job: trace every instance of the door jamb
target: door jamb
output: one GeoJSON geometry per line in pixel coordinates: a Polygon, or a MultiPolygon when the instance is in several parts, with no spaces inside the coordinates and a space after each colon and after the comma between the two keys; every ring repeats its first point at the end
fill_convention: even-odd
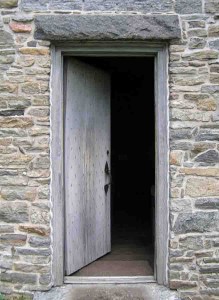
{"type": "Polygon", "coordinates": [[[50,85],[51,91],[51,169],[52,175],[51,188],[52,216],[52,247],[53,249],[52,262],[53,285],[56,286],[64,284],[64,191],[63,146],[64,139],[63,104],[63,60],[64,56],[109,56],[146,57],[150,56],[155,58],[155,139],[156,143],[155,152],[155,167],[156,171],[155,178],[155,258],[155,279],[158,284],[168,285],[168,266],[169,214],[168,200],[169,198],[169,180],[168,176],[169,160],[169,140],[168,123],[169,119],[168,110],[168,49],[166,43],[130,42],[86,42],[70,43],[64,44],[57,44],[52,46],[52,72],[50,85]]]}

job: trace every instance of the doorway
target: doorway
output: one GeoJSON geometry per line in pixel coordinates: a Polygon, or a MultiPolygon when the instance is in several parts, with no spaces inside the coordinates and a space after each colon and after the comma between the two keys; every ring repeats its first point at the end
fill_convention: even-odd
{"type": "MultiPolygon", "coordinates": [[[[91,227],[96,227],[96,223],[103,227],[108,225],[99,220],[89,203],[93,192],[87,198],[82,196],[83,200],[88,202],[84,206],[80,204],[76,205],[72,208],[71,204],[67,203],[66,218],[66,244],[67,254],[66,269],[67,275],[84,276],[152,276],[154,272],[154,232],[155,146],[154,91],[154,58],[119,58],[105,57],[93,58],[85,57],[76,59],[68,58],[68,75],[72,80],[66,79],[66,92],[70,93],[71,97],[66,96],[67,101],[71,102],[66,104],[66,122],[70,122],[73,129],[70,134],[69,124],[65,124],[67,134],[65,140],[66,156],[65,161],[67,178],[66,179],[66,201],[76,201],[69,192],[73,185],[72,181],[76,180],[79,185],[88,184],[86,179],[93,170],[86,165],[87,173],[83,172],[84,178],[79,183],[76,179],[77,174],[68,170],[76,168],[80,174],[86,158],[74,153],[69,155],[73,148],[75,152],[84,151],[89,154],[89,160],[93,161],[97,160],[95,151],[90,154],[90,148],[97,149],[102,143],[102,139],[97,141],[97,145],[87,146],[90,136],[86,134],[85,149],[81,143],[73,133],[78,130],[72,118],[72,113],[75,119],[80,119],[83,123],[87,122],[81,110],[86,110],[85,106],[80,104],[73,107],[77,112],[78,116],[71,110],[72,101],[90,101],[89,109],[93,110],[94,106],[99,107],[98,113],[105,113],[100,108],[100,103],[96,104],[99,100],[87,100],[88,97],[92,98],[105,97],[107,102],[110,96],[110,107],[106,104],[111,113],[111,130],[109,138],[112,144],[107,146],[110,158],[106,162],[105,167],[110,174],[108,181],[104,186],[106,194],[110,194],[110,208],[109,212],[110,232],[105,230],[110,246],[89,259],[90,252],[95,251],[96,246],[90,241],[82,241],[80,253],[76,254],[74,243],[79,244],[84,238],[85,231],[90,232],[87,236],[91,236],[91,227]],[[107,83],[96,84],[88,77],[93,74],[95,81],[100,81],[105,77],[109,85],[108,90],[101,88],[107,83]],[[84,246],[87,250],[79,264],[76,255],[80,256],[84,246]],[[78,77],[85,83],[76,87],[77,81],[74,80],[78,77]],[[78,166],[69,162],[74,158],[82,164],[78,166]],[[69,68],[77,69],[79,75],[73,71],[73,76],[69,68]],[[88,88],[88,96],[81,91],[88,88]],[[78,267],[69,268],[69,264],[74,264],[78,267]],[[80,92],[72,94],[71,88],[80,92]],[[85,220],[78,220],[77,214],[81,217],[85,220]],[[80,231],[73,231],[77,225],[80,231]],[[78,226],[78,221],[83,222],[82,226],[78,226]],[[68,214],[72,209],[78,211],[68,214]],[[72,222],[74,228],[69,231],[72,222]],[[82,235],[74,238],[73,234],[82,235]],[[81,215],[81,210],[87,212],[81,215]],[[91,216],[96,219],[91,221],[91,216]],[[78,145],[74,149],[74,144],[78,145]],[[68,245],[72,243],[72,248],[68,245]],[[67,239],[71,239],[70,243],[67,239]]],[[[89,185],[89,190],[102,188],[91,180],[93,187],[89,185]]],[[[95,123],[96,128],[108,120],[103,118],[99,124],[95,123]]],[[[91,133],[93,137],[100,132],[98,128],[91,133]]],[[[78,134],[82,137],[87,128],[83,128],[78,134]]],[[[87,127],[92,127],[94,123],[88,120],[87,127]]],[[[98,203],[94,199],[94,204],[98,207],[98,203]]],[[[97,154],[104,156],[104,151],[97,154]]],[[[95,111],[92,117],[97,118],[95,111]]],[[[79,126],[84,127],[78,120],[79,126]]],[[[86,119],[90,113],[86,112],[86,119]]]]}
{"type": "MultiPolygon", "coordinates": [[[[60,285],[64,283],[133,283],[153,282],[156,281],[160,284],[167,284],[168,233],[168,148],[168,84],[167,76],[168,72],[168,50],[165,43],[129,42],[114,41],[112,42],[91,42],[84,44],[77,42],[73,46],[63,44],[53,47],[52,54],[53,58],[52,79],[52,92],[51,97],[52,101],[51,112],[52,132],[51,147],[52,169],[52,183],[51,188],[52,192],[53,214],[53,267],[54,285],[60,285]],[[154,57],[155,72],[154,77],[155,93],[154,97],[155,101],[155,182],[155,214],[154,212],[155,230],[154,238],[155,242],[154,255],[155,258],[154,277],[152,278],[142,276],[138,277],[117,276],[107,277],[96,277],[66,276],[65,270],[66,254],[66,235],[64,234],[66,226],[66,218],[68,211],[65,206],[65,200],[66,196],[64,186],[66,177],[64,165],[65,165],[65,148],[63,142],[66,136],[65,117],[63,113],[66,109],[64,100],[66,95],[63,91],[65,86],[65,73],[63,61],[68,57],[75,57],[79,59],[91,57],[135,58],[154,57]]],[[[109,84],[109,72],[105,72],[103,68],[97,68],[103,70],[102,77],[98,71],[100,80],[95,80],[93,74],[90,76],[101,94],[104,90],[99,89],[104,80],[107,88],[107,95],[110,90],[111,84],[109,84]]],[[[105,176],[104,180],[100,185],[109,183],[109,176],[101,169],[105,176]]],[[[107,158],[110,164],[111,153],[107,158]]],[[[106,156],[101,163],[106,163],[106,156]]],[[[106,237],[111,236],[111,227],[109,233],[106,237]]],[[[95,245],[96,239],[91,239],[95,245]]],[[[108,250],[111,246],[111,237],[108,250]]],[[[112,193],[107,193],[108,198],[112,193]]],[[[82,247],[85,251],[88,247],[82,247]]],[[[102,249],[102,247],[96,247],[96,249],[102,249]]],[[[73,189],[72,194],[77,190],[73,189]]],[[[101,126],[97,127],[105,130],[101,126]]],[[[109,190],[113,190],[112,185],[109,190]]],[[[102,217],[102,221],[107,219],[102,217]]],[[[90,178],[96,178],[94,175],[90,178]]],[[[106,111],[110,111],[109,107],[106,111]]],[[[101,193],[104,189],[100,189],[101,193]]],[[[73,236],[81,236],[77,234],[73,236]]],[[[99,241],[103,241],[102,237],[99,241]]]]}

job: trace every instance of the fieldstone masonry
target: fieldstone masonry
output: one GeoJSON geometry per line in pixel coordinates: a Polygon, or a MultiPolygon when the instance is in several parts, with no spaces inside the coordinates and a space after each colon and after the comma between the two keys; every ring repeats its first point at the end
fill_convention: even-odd
{"type": "Polygon", "coordinates": [[[170,212],[169,269],[169,287],[180,291],[181,299],[206,300],[219,299],[219,131],[219,0],[147,0],[143,1],[131,0],[88,0],[0,0],[0,174],[1,178],[0,183],[0,292],[6,294],[9,299],[16,295],[25,295],[26,299],[32,299],[33,291],[49,290],[53,284],[51,264],[52,254],[51,238],[50,166],[50,91],[49,87],[51,63],[50,50],[50,41],[34,40],[35,17],[44,14],[102,14],[145,14],[153,13],[164,14],[179,14],[182,31],[182,38],[169,41],[169,68],[170,148],[170,197],[169,202],[170,212]]]}

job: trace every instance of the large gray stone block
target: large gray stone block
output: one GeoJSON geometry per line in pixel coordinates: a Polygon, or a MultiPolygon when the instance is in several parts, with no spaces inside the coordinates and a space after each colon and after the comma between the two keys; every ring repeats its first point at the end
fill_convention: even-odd
{"type": "Polygon", "coordinates": [[[219,216],[217,212],[198,212],[194,213],[180,213],[177,218],[174,227],[173,226],[173,231],[178,234],[182,234],[194,232],[202,233],[205,232],[217,231],[219,227],[218,220],[219,216]]]}
{"type": "Polygon", "coordinates": [[[187,250],[199,250],[203,249],[204,245],[203,246],[203,241],[202,237],[198,236],[187,236],[180,238],[179,242],[180,248],[187,250]]]}
{"type": "Polygon", "coordinates": [[[82,10],[82,8],[83,0],[52,0],[50,1],[49,10],[82,10]]]}
{"type": "Polygon", "coordinates": [[[219,11],[219,1],[217,0],[206,0],[205,3],[205,9],[206,13],[218,13],[219,11]]]}
{"type": "Polygon", "coordinates": [[[0,30],[0,49],[11,48],[14,46],[14,41],[12,36],[11,33],[8,32],[4,30],[0,30]]]}
{"type": "Polygon", "coordinates": [[[219,39],[216,39],[216,40],[209,42],[209,46],[212,50],[213,49],[219,50],[219,39]]]}
{"type": "Polygon", "coordinates": [[[181,37],[181,33],[178,16],[176,15],[41,15],[36,17],[35,22],[36,26],[35,33],[35,38],[37,39],[57,41],[70,40],[167,40],[181,37]]]}
{"type": "Polygon", "coordinates": [[[155,12],[163,12],[172,11],[173,9],[173,1],[171,0],[146,0],[142,1],[130,0],[95,0],[89,1],[91,0],[85,0],[84,7],[85,10],[102,11],[112,11],[110,10],[117,11],[134,11],[155,12]]]}
{"type": "Polygon", "coordinates": [[[87,285],[68,285],[68,284],[58,287],[53,288],[48,291],[44,292],[36,292],[34,295],[34,300],[52,300],[50,299],[59,300],[69,299],[76,300],[104,300],[111,299],[115,300],[118,299],[131,300],[135,299],[144,300],[148,299],[153,300],[179,300],[178,293],[156,283],[151,283],[149,284],[137,284],[115,285],[111,284],[87,285]]]}
{"type": "Polygon", "coordinates": [[[171,129],[170,132],[170,139],[176,141],[174,140],[190,139],[192,138],[192,134],[191,130],[185,129],[171,129]]]}
{"type": "Polygon", "coordinates": [[[205,152],[198,155],[195,159],[196,162],[214,163],[218,163],[219,161],[219,153],[215,150],[209,150],[205,152]]]}
{"type": "Polygon", "coordinates": [[[37,280],[37,275],[35,274],[26,274],[22,272],[23,273],[17,272],[11,273],[7,273],[5,272],[0,274],[0,280],[4,282],[9,282],[23,284],[35,284],[37,280]]]}
{"type": "Polygon", "coordinates": [[[37,10],[47,10],[48,8],[48,6],[50,2],[50,0],[37,0],[39,1],[33,0],[21,0],[21,1],[20,5],[21,9],[28,11],[37,10]]]}
{"type": "Polygon", "coordinates": [[[187,14],[202,13],[202,0],[176,0],[175,5],[175,9],[176,13],[183,14],[187,14]]]}
{"type": "Polygon", "coordinates": [[[15,202],[17,203],[1,203],[0,210],[0,220],[9,223],[24,223],[28,221],[29,220],[28,213],[28,209],[26,204],[25,203],[21,203],[15,202]]]}
{"type": "Polygon", "coordinates": [[[31,236],[29,240],[29,244],[33,247],[46,247],[50,246],[50,238],[44,237],[31,236]]]}
{"type": "Polygon", "coordinates": [[[196,141],[219,141],[219,131],[205,130],[200,130],[197,136],[196,137],[196,141]]]}
{"type": "Polygon", "coordinates": [[[200,268],[200,273],[219,273],[219,264],[211,264],[207,265],[201,265],[200,268]]]}
{"type": "Polygon", "coordinates": [[[143,0],[145,1],[137,0],[91,0],[93,1],[87,0],[36,0],[21,0],[21,8],[26,11],[30,11],[37,10],[35,11],[56,10],[75,10],[96,11],[131,11],[152,12],[169,12],[173,11],[173,0],[143,0]]]}
{"type": "Polygon", "coordinates": [[[203,85],[201,89],[201,92],[204,93],[214,94],[215,93],[219,93],[219,85],[203,85]]]}
{"type": "Polygon", "coordinates": [[[200,198],[195,201],[195,207],[201,209],[219,209],[219,198],[200,198]]]}
{"type": "Polygon", "coordinates": [[[49,256],[51,254],[51,250],[49,249],[40,249],[24,248],[16,248],[16,254],[21,255],[26,255],[24,256],[28,255],[33,256],[31,255],[40,256],[49,256]]]}
{"type": "Polygon", "coordinates": [[[82,10],[82,6],[83,2],[82,0],[21,0],[21,5],[20,3],[21,9],[22,9],[26,11],[37,11],[56,10],[82,10]]]}

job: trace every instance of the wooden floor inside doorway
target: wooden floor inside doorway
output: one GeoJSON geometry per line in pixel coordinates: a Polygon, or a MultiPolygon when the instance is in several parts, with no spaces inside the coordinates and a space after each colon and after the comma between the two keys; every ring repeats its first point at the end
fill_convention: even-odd
{"type": "Polygon", "coordinates": [[[108,254],[99,259],[85,267],[73,274],[75,276],[90,276],[94,277],[103,276],[153,276],[153,265],[154,263],[153,248],[152,244],[147,241],[147,234],[139,232],[130,232],[130,229],[124,227],[118,228],[117,226],[116,230],[116,234],[113,234],[112,243],[112,251],[108,254]]]}

